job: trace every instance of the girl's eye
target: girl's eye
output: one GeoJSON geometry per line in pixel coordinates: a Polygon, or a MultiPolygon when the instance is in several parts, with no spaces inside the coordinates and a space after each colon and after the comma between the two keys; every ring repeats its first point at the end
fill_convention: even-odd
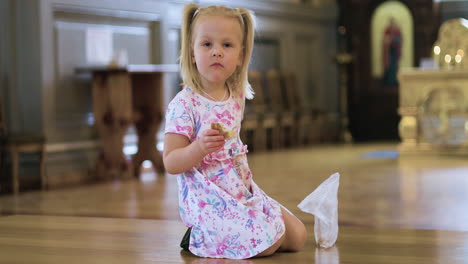
{"type": "Polygon", "coordinates": [[[203,46],[208,47],[212,46],[211,45],[211,43],[210,42],[207,42],[203,43],[203,46]]]}
{"type": "Polygon", "coordinates": [[[233,46],[229,43],[226,43],[225,42],[224,47],[230,47],[233,46]]]}

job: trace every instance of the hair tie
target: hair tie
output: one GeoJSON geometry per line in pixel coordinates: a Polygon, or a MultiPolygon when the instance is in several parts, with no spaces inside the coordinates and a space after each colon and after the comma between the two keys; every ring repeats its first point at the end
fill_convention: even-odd
{"type": "Polygon", "coordinates": [[[201,8],[202,7],[198,7],[194,13],[192,18],[196,16],[199,12],[201,8]]]}
{"type": "Polygon", "coordinates": [[[244,25],[244,21],[243,14],[241,12],[240,8],[234,8],[235,11],[239,14],[240,18],[241,24],[244,25]]]}

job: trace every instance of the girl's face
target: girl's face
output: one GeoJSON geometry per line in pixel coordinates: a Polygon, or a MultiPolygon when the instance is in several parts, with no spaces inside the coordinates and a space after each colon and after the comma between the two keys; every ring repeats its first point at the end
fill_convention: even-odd
{"type": "Polygon", "coordinates": [[[200,75],[203,88],[208,90],[220,88],[224,88],[225,82],[234,72],[237,66],[241,66],[242,62],[242,32],[240,24],[237,19],[223,16],[212,16],[208,15],[199,17],[195,25],[193,33],[193,51],[192,55],[197,68],[200,75]]]}

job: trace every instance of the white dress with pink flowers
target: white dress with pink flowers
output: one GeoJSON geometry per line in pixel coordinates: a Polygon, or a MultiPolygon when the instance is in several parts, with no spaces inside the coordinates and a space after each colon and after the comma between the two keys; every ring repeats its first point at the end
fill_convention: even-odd
{"type": "Polygon", "coordinates": [[[235,136],[227,140],[223,149],[207,155],[199,165],[184,173],[178,175],[179,199],[179,207],[182,220],[187,227],[192,227],[189,250],[194,254],[201,257],[241,259],[253,257],[273,245],[285,232],[284,222],[279,203],[265,194],[253,181],[246,157],[247,148],[242,142],[239,136],[244,107],[245,98],[242,94],[237,96],[231,95],[228,100],[221,102],[212,101],[195,92],[191,88],[185,87],[170,103],[166,112],[166,120],[165,133],[176,133],[188,137],[191,143],[197,139],[203,131],[211,128],[211,123],[222,123],[225,129],[235,131],[235,136]]]}

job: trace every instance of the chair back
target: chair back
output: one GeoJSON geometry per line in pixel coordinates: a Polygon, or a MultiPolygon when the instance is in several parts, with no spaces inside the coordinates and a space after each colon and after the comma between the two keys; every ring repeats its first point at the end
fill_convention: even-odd
{"type": "Polygon", "coordinates": [[[282,112],[283,110],[283,97],[281,89],[281,79],[280,74],[277,70],[273,69],[271,69],[267,71],[267,88],[269,99],[269,109],[275,112],[282,112]]]}
{"type": "Polygon", "coordinates": [[[296,75],[292,72],[282,73],[282,86],[281,84],[282,89],[282,93],[285,99],[285,106],[286,104],[288,110],[297,112],[300,111],[302,106],[296,80],[296,75]]]}
{"type": "Polygon", "coordinates": [[[246,104],[251,104],[253,112],[258,113],[263,113],[265,110],[265,101],[262,83],[262,76],[260,72],[258,71],[249,71],[248,76],[248,80],[254,91],[254,97],[252,100],[248,100],[246,104]]]}

